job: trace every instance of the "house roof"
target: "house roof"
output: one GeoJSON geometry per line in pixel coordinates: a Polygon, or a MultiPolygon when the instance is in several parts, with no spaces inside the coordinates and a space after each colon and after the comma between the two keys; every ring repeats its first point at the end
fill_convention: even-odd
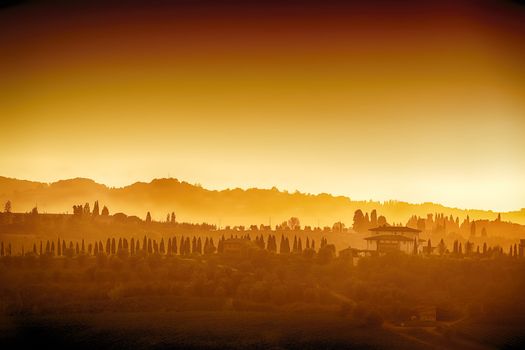
{"type": "Polygon", "coordinates": [[[419,230],[404,226],[388,226],[385,225],[374,228],[368,230],[370,231],[375,232],[390,232],[409,233],[418,233],[422,231],[420,230],[419,230]]]}
{"type": "Polygon", "coordinates": [[[374,240],[378,241],[381,240],[400,241],[405,241],[403,242],[411,241],[409,242],[413,241],[413,239],[401,235],[397,235],[391,234],[390,235],[386,234],[387,235],[376,235],[364,238],[366,240],[374,240]]]}

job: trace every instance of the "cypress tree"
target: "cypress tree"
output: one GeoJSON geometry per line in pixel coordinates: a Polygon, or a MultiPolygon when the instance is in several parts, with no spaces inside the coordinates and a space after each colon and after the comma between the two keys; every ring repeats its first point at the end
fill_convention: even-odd
{"type": "Polygon", "coordinates": [[[210,238],[209,245],[211,254],[212,253],[214,253],[216,249],[214,243],[213,238],[210,238]]]}
{"type": "Polygon", "coordinates": [[[111,254],[114,255],[116,254],[116,243],[115,238],[112,238],[111,241],[111,254]]]}
{"type": "Polygon", "coordinates": [[[99,200],[95,201],[93,209],[92,214],[94,217],[99,216],[99,205],[98,201],[99,200]]]}
{"type": "Polygon", "coordinates": [[[185,240],[184,236],[182,236],[180,242],[180,248],[179,253],[180,255],[184,255],[185,254],[185,250],[184,243],[185,245],[185,240]]]}
{"type": "Polygon", "coordinates": [[[217,250],[218,253],[223,253],[224,249],[223,243],[224,239],[224,234],[219,240],[217,250]]]}
{"type": "Polygon", "coordinates": [[[154,253],[157,254],[159,253],[159,247],[158,242],[154,239],[153,241],[153,245],[154,253]]]}
{"type": "Polygon", "coordinates": [[[189,255],[191,253],[190,250],[190,238],[188,237],[186,237],[185,247],[186,253],[186,255],[189,255]]]}
{"type": "Polygon", "coordinates": [[[164,256],[165,252],[165,247],[164,240],[165,239],[161,238],[160,247],[160,254],[163,254],[164,256]]]}

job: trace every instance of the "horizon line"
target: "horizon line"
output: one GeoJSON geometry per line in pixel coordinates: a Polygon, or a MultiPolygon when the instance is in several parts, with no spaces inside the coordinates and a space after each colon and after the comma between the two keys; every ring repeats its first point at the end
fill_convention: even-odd
{"type": "Polygon", "coordinates": [[[517,208],[513,210],[504,211],[500,211],[493,209],[465,208],[431,201],[414,202],[398,199],[386,199],[382,200],[376,199],[354,199],[348,195],[325,192],[311,193],[313,192],[303,192],[298,189],[292,190],[284,189],[280,189],[276,186],[268,187],[244,187],[222,188],[220,189],[211,187],[207,187],[198,182],[193,183],[174,177],[154,177],[149,180],[139,180],[123,185],[114,186],[106,184],[102,181],[87,177],[79,176],[61,179],[57,179],[49,181],[45,180],[25,179],[0,175],[0,177],[13,180],[39,183],[49,185],[62,181],[81,180],[88,180],[105,187],[109,189],[119,189],[129,187],[138,183],[150,184],[157,180],[174,180],[180,183],[186,183],[192,186],[200,187],[208,191],[225,191],[238,189],[243,191],[247,191],[252,189],[269,191],[276,189],[278,192],[292,194],[296,193],[313,196],[328,195],[334,198],[341,197],[345,198],[353,202],[376,202],[380,205],[384,205],[389,202],[395,202],[404,203],[412,205],[421,205],[428,204],[440,206],[449,209],[467,211],[480,211],[494,213],[517,213],[525,210],[525,207],[517,208]]]}

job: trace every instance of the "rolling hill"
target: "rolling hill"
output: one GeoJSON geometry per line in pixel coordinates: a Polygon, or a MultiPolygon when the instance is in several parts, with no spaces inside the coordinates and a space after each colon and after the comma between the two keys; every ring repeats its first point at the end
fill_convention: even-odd
{"type": "MultiPolygon", "coordinates": [[[[347,197],[322,194],[315,195],[296,192],[292,193],[275,189],[240,189],[210,190],[172,178],[156,179],[148,183],[138,182],[121,188],[111,188],[89,179],[79,178],[58,181],[53,183],[44,183],[0,177],[0,201],[5,202],[10,199],[14,212],[28,212],[36,205],[40,212],[55,213],[71,213],[73,205],[89,202],[92,206],[95,200],[108,207],[111,213],[122,212],[144,218],[149,210],[154,220],[164,220],[167,213],[175,211],[178,221],[197,222],[226,225],[271,223],[276,224],[292,216],[299,217],[303,225],[322,226],[331,225],[338,220],[351,225],[354,211],[359,208],[366,212],[376,209],[379,215],[385,215],[390,222],[405,222],[412,215],[426,216],[427,213],[442,213],[462,218],[469,214],[472,219],[494,219],[498,214],[491,211],[451,208],[433,203],[414,204],[397,201],[378,202],[374,201],[354,201],[347,197]]],[[[520,211],[502,213],[502,219],[525,225],[525,208],[520,211]]]]}

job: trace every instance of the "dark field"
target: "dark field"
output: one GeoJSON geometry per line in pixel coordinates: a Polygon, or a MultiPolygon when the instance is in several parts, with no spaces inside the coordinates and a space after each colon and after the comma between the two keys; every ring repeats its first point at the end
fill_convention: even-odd
{"type": "Polygon", "coordinates": [[[144,349],[182,348],[187,349],[387,349],[391,348],[406,349],[522,349],[525,338],[525,303],[521,300],[525,282],[525,259],[506,256],[441,257],[398,255],[362,258],[357,264],[343,257],[324,257],[296,254],[274,254],[260,249],[245,256],[228,256],[223,254],[178,256],[80,256],[72,257],[32,256],[0,258],[0,342],[6,349],[51,346],[55,348],[144,349]],[[431,309],[432,321],[422,318],[431,309]]]}
{"type": "Polygon", "coordinates": [[[143,312],[139,313],[108,313],[61,316],[26,317],[17,319],[4,319],[2,327],[2,343],[12,346],[50,344],[61,347],[90,348],[155,348],[218,349],[222,348],[245,349],[281,348],[286,349],[317,349],[321,348],[334,349],[343,348],[366,349],[395,347],[407,349],[424,348],[398,335],[382,329],[364,329],[355,327],[333,314],[238,312],[143,312]]]}

